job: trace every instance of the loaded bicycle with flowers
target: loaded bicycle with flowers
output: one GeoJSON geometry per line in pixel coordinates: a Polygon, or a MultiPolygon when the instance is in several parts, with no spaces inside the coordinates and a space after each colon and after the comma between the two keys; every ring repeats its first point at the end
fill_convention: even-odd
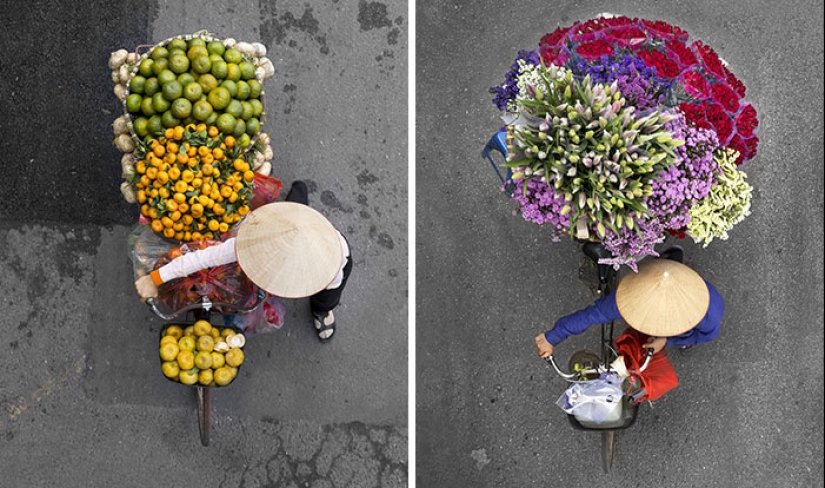
{"type": "Polygon", "coordinates": [[[636,261],[647,255],[658,255],[653,247],[669,235],[689,236],[706,246],[714,239],[726,239],[731,228],[749,214],[752,191],[741,166],[755,157],[759,140],[757,110],[744,100],[746,88],[711,47],[697,40],[690,43],[685,30],[661,21],[604,15],[547,33],[534,50],[521,51],[500,85],[491,89],[494,104],[503,112],[509,182],[523,219],[553,227],[553,241],[565,235],[584,241],[600,241],[612,255],[599,262],[636,269],[636,261]]]}

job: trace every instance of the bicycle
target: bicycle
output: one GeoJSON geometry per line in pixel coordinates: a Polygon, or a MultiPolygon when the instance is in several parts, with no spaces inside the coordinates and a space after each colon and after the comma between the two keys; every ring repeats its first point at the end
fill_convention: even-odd
{"type": "MultiPolygon", "coordinates": [[[[221,302],[211,302],[205,295],[200,301],[173,312],[163,312],[158,306],[158,301],[153,298],[147,299],[146,305],[154,314],[162,319],[170,321],[175,320],[175,324],[185,327],[194,323],[199,320],[207,320],[214,326],[233,328],[236,332],[240,332],[239,328],[225,324],[226,311],[234,311],[234,315],[246,315],[256,310],[266,299],[267,295],[265,291],[259,289],[252,303],[247,306],[243,306],[221,302]],[[215,319],[219,314],[222,318],[219,325],[215,319]],[[217,308],[222,309],[220,313],[215,310],[217,308]],[[182,315],[184,320],[178,320],[182,315]]],[[[214,387],[195,384],[197,410],[200,439],[203,446],[208,446],[211,440],[212,420],[212,391],[214,387]]],[[[172,323],[163,325],[162,331],[166,327],[172,323]]]]}
{"type": "MultiPolygon", "coordinates": [[[[568,367],[577,373],[568,373],[561,370],[552,355],[546,358],[557,374],[570,383],[582,379],[593,379],[612,370],[611,364],[619,356],[613,347],[614,329],[614,321],[600,325],[601,333],[599,354],[587,349],[576,351],[569,360],[568,367]]],[[[638,389],[631,394],[623,396],[621,402],[621,416],[617,419],[601,423],[597,423],[579,419],[574,415],[567,414],[572,426],[577,429],[597,431],[601,432],[601,451],[602,467],[607,474],[612,469],[616,442],[616,431],[630,427],[635,421],[639,403],[644,399],[645,389],[638,389]]],[[[610,257],[610,252],[599,242],[585,242],[582,246],[582,251],[586,258],[585,261],[595,265],[597,272],[597,281],[595,291],[599,298],[606,296],[616,289],[619,274],[609,265],[598,263],[602,259],[610,257]]],[[[507,144],[506,131],[500,130],[489,139],[482,151],[482,157],[489,161],[502,184],[506,196],[511,197],[515,188],[511,180],[512,170],[508,168],[504,176],[490,153],[497,152],[507,161],[507,144]]],[[[644,355],[644,362],[635,373],[639,373],[646,369],[653,355],[653,349],[648,349],[644,355]]]]}
{"type": "MultiPolygon", "coordinates": [[[[573,353],[568,364],[568,369],[577,372],[573,373],[561,371],[552,354],[545,358],[559,376],[569,382],[574,382],[583,379],[594,379],[607,372],[614,371],[612,365],[619,356],[613,346],[615,321],[600,324],[600,355],[588,349],[582,349],[573,353]]],[[[621,413],[617,418],[600,423],[580,419],[571,414],[567,415],[572,426],[579,430],[601,432],[601,459],[604,472],[609,473],[613,466],[617,431],[628,428],[635,422],[638,410],[638,405],[644,398],[646,391],[638,388],[634,393],[623,395],[620,405],[621,413]]],[[[582,245],[582,252],[596,265],[598,273],[597,293],[600,298],[612,293],[617,284],[618,274],[610,265],[600,264],[599,260],[608,256],[609,253],[601,243],[587,242],[582,245]]],[[[653,355],[653,349],[646,349],[644,362],[637,371],[632,371],[628,381],[632,383],[633,375],[643,372],[647,367],[653,355]]]]}

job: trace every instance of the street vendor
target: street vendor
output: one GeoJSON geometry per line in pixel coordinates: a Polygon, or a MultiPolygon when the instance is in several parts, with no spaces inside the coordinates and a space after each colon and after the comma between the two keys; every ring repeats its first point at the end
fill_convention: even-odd
{"type": "Polygon", "coordinates": [[[251,212],[239,225],[235,236],[218,245],[185,254],[135,281],[135,285],[141,300],[158,296],[158,287],[164,283],[187,276],[197,271],[237,261],[244,274],[257,286],[272,295],[282,298],[297,298],[310,297],[310,307],[316,331],[321,342],[329,342],[335,333],[336,325],[333,310],[338,304],[352,268],[352,261],[348,241],[322,214],[308,206],[308,189],[303,181],[295,181],[284,201],[264,205],[251,212]]]}
{"type": "Polygon", "coordinates": [[[622,279],[615,291],[598,300],[592,305],[557,320],[553,328],[535,337],[535,343],[539,356],[546,358],[552,355],[555,347],[568,337],[582,333],[592,325],[606,323],[616,319],[623,319],[631,328],[649,337],[643,347],[653,349],[655,354],[667,346],[679,346],[685,348],[710,341],[718,336],[724,309],[724,300],[715,288],[682,262],[682,250],[677,246],[662,253],[662,258],[645,261],[639,265],[638,272],[629,274],[622,279]]]}

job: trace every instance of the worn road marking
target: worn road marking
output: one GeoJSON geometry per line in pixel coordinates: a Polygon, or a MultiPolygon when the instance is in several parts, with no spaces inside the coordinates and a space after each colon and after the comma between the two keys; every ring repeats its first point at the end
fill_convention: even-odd
{"type": "Polygon", "coordinates": [[[73,378],[81,374],[85,367],[86,357],[84,353],[80,358],[73,363],[64,373],[57,377],[52,377],[45,380],[34,390],[28,394],[20,396],[14,401],[5,407],[8,415],[5,420],[0,417],[0,430],[4,430],[8,422],[12,421],[22,414],[30,407],[39,404],[43,399],[47,397],[59,386],[67,383],[73,378]]]}

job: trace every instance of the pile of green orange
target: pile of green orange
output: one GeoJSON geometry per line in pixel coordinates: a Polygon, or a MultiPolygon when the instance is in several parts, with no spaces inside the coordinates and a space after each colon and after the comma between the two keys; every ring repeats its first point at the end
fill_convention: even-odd
{"type": "Polygon", "coordinates": [[[260,132],[263,110],[261,82],[255,78],[255,64],[234,48],[227,48],[220,40],[208,40],[198,36],[190,39],[176,38],[155,47],[137,64],[136,71],[128,83],[128,94],[125,101],[126,110],[132,118],[132,126],[135,133],[140,138],[161,133],[163,129],[183,125],[203,123],[209,126],[216,126],[223,134],[232,135],[240,141],[242,145],[260,132]]]}
{"type": "Polygon", "coordinates": [[[245,342],[244,336],[231,328],[213,327],[208,320],[198,320],[194,324],[183,327],[179,325],[168,325],[161,334],[159,353],[162,363],[162,373],[169,379],[188,385],[213,386],[219,387],[228,385],[234,380],[244,360],[243,346],[245,342]]]}

